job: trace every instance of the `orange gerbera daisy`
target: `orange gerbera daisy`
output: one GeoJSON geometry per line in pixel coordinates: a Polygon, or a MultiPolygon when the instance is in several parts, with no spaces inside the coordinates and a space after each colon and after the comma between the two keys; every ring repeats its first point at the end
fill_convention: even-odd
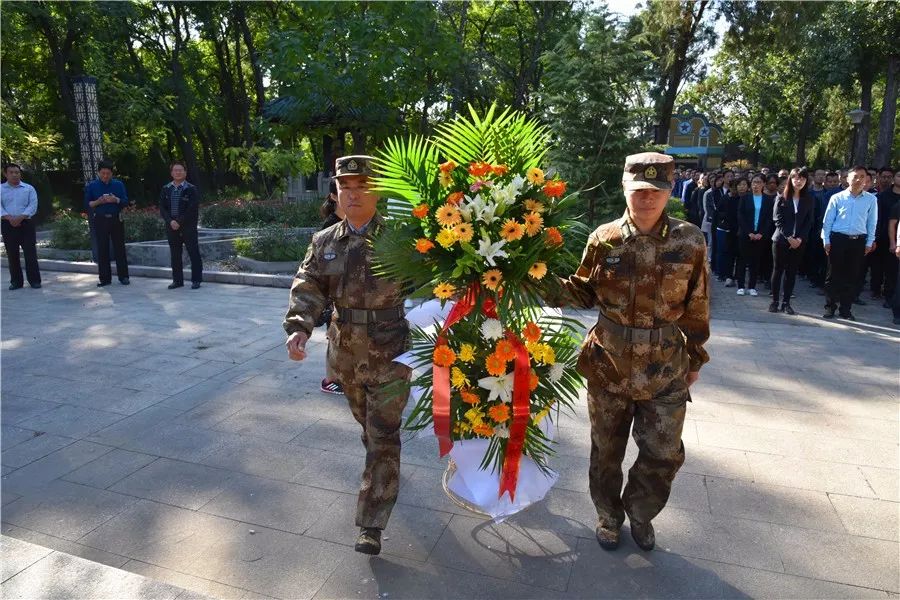
{"type": "Polygon", "coordinates": [[[449,367],[456,361],[456,354],[449,346],[442,344],[435,347],[433,354],[433,363],[440,367],[449,367]]]}
{"type": "Polygon", "coordinates": [[[535,200],[531,199],[527,199],[524,204],[527,211],[540,213],[545,212],[546,208],[542,202],[535,200]]]}
{"type": "Polygon", "coordinates": [[[554,227],[550,227],[546,229],[547,241],[548,245],[553,246],[557,246],[563,244],[563,239],[561,234],[558,228],[554,227]]]}
{"type": "Polygon", "coordinates": [[[464,197],[464,192],[458,191],[448,195],[446,201],[448,204],[457,205],[461,202],[464,197]]]}
{"type": "Polygon", "coordinates": [[[556,198],[562,196],[566,190],[566,182],[561,180],[555,180],[547,182],[543,187],[542,190],[545,195],[552,198],[556,198]]]}
{"type": "Polygon", "coordinates": [[[476,405],[479,403],[480,399],[477,394],[474,393],[470,390],[466,389],[460,391],[461,398],[463,402],[472,405],[476,405]]]}
{"type": "Polygon", "coordinates": [[[416,241],[415,249],[420,253],[425,254],[431,250],[435,246],[433,242],[425,238],[421,238],[416,241]]]}
{"type": "Polygon", "coordinates": [[[544,173],[540,168],[534,167],[527,171],[526,176],[527,180],[534,185],[543,185],[545,181],[544,173]]]}
{"type": "Polygon", "coordinates": [[[542,334],[541,328],[532,322],[528,322],[525,327],[523,332],[523,336],[527,342],[532,343],[538,342],[542,334]]]}
{"type": "Polygon", "coordinates": [[[455,293],[455,287],[451,284],[442,282],[437,285],[433,290],[433,294],[438,298],[443,300],[448,299],[455,293]]]}
{"type": "Polygon", "coordinates": [[[540,232],[543,227],[543,218],[536,212],[529,212],[524,215],[523,219],[526,233],[530,238],[540,232]]]}
{"type": "Polygon", "coordinates": [[[485,272],[482,277],[482,282],[485,287],[491,290],[497,290],[502,280],[502,272],[498,269],[492,269],[485,272]]]}
{"type": "Polygon", "coordinates": [[[488,355],[485,362],[486,368],[489,374],[498,377],[502,376],[506,374],[506,361],[496,354],[488,355]]]}
{"type": "Polygon", "coordinates": [[[474,230],[471,224],[467,223],[460,223],[454,226],[453,230],[456,236],[459,240],[464,242],[468,242],[472,240],[474,234],[474,230]]]}
{"type": "Polygon", "coordinates": [[[440,225],[447,227],[454,225],[461,222],[461,216],[459,210],[454,206],[450,204],[446,204],[437,209],[436,218],[440,225]]]}
{"type": "Polygon", "coordinates": [[[518,240],[524,236],[525,232],[524,226],[512,219],[508,219],[502,226],[500,234],[506,241],[510,242],[518,240]]]}
{"type": "Polygon", "coordinates": [[[543,262],[537,262],[532,265],[529,269],[529,276],[537,280],[542,279],[546,275],[547,271],[547,265],[543,262]]]}
{"type": "Polygon", "coordinates": [[[412,211],[412,215],[417,218],[421,219],[427,216],[429,211],[427,204],[418,204],[412,211]]]}
{"type": "Polygon", "coordinates": [[[539,378],[536,372],[532,369],[530,373],[529,384],[529,390],[532,391],[536,390],[539,385],[539,378]]]}
{"type": "Polygon", "coordinates": [[[471,175],[475,177],[481,177],[491,172],[491,165],[486,162],[472,162],[470,165],[468,170],[471,175]]]}
{"type": "Polygon", "coordinates": [[[500,340],[497,344],[495,352],[496,355],[505,361],[513,361],[516,357],[516,352],[512,343],[507,340],[500,340]]]}
{"type": "Polygon", "coordinates": [[[497,165],[493,165],[491,168],[492,173],[496,176],[501,176],[507,173],[509,170],[508,166],[504,164],[497,165]]]}
{"type": "Polygon", "coordinates": [[[491,407],[488,411],[488,416],[497,423],[504,423],[509,419],[510,415],[509,405],[504,404],[500,404],[491,407]]]}
{"type": "Polygon", "coordinates": [[[492,426],[482,423],[472,427],[472,431],[476,434],[480,436],[486,437],[490,437],[494,435],[494,430],[492,426]]]}
{"type": "Polygon", "coordinates": [[[441,172],[448,173],[454,170],[458,165],[454,161],[450,160],[440,164],[439,168],[441,172]]]}

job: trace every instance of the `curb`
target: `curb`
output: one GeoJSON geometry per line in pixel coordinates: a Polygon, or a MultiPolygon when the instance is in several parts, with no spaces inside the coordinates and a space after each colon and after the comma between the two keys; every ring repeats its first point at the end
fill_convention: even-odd
{"type": "MultiPolygon", "coordinates": [[[[219,283],[281,288],[290,288],[293,278],[289,275],[279,275],[215,271],[203,271],[203,281],[207,283],[219,283]]],[[[81,262],[45,259],[38,259],[40,270],[52,271],[97,274],[97,265],[91,262],[81,262]]],[[[144,277],[164,279],[171,279],[171,269],[164,267],[155,267],[136,265],[129,265],[129,277],[144,277]]],[[[7,261],[5,256],[0,261],[0,266],[7,267],[7,261]]],[[[112,264],[112,273],[116,275],[116,266],[112,264]]]]}

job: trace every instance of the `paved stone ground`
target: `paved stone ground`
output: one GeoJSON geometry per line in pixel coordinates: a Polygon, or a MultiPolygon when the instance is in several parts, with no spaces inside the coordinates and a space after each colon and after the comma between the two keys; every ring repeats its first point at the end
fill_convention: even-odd
{"type": "MultiPolygon", "coordinates": [[[[165,597],[173,585],[199,595],[227,598],[427,598],[766,597],[896,597],[898,593],[898,365],[898,330],[890,325],[890,312],[872,304],[856,309],[859,324],[829,323],[817,318],[822,300],[801,282],[795,304],[801,316],[769,315],[764,298],[739,298],[717,286],[710,363],[695,388],[684,435],[688,455],[667,508],[657,519],[658,551],[641,553],[626,534],[618,552],[604,553],[593,539],[594,513],[587,491],[588,423],[584,403],[561,423],[559,455],[553,462],[562,475],[546,501],[498,525],[467,514],[445,498],[439,482],[443,467],[432,438],[405,443],[400,498],[378,559],[354,554],[353,506],[363,455],[357,428],[342,398],[319,393],[325,346],[321,330],[312,338],[310,359],[301,366],[286,360],[280,323],[286,290],[212,284],[197,290],[166,291],[164,281],[134,278],[132,286],[96,289],[94,276],[47,272],[43,290],[2,291],[2,534],[14,540],[3,542],[3,595],[22,595],[16,579],[32,549],[13,546],[21,540],[57,553],[137,574],[163,586],[147,593],[165,597]]],[[[109,596],[85,567],[70,560],[42,565],[58,597],[109,596]]],[[[115,588],[125,597],[140,584],[115,588]]]]}

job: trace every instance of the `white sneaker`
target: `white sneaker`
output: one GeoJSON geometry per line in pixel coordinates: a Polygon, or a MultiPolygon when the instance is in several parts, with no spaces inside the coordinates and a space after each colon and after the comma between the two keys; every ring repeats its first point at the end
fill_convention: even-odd
{"type": "Polygon", "coordinates": [[[745,289],[743,288],[739,288],[737,291],[737,295],[740,296],[744,296],[745,294],[745,289]]]}
{"type": "Polygon", "coordinates": [[[750,289],[749,291],[749,295],[752,297],[757,297],[758,295],[758,293],[756,289],[750,289]]]}

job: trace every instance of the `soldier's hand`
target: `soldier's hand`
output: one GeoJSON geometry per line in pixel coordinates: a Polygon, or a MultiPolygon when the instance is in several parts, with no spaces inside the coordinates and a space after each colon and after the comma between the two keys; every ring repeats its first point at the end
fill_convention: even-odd
{"type": "Polygon", "coordinates": [[[687,373],[685,378],[686,384],[688,388],[699,379],[700,375],[699,371],[691,371],[687,373]]]}
{"type": "Polygon", "coordinates": [[[304,360],[306,357],[305,345],[309,337],[304,332],[295,332],[289,336],[286,342],[286,346],[291,360],[300,361],[304,360]]]}

